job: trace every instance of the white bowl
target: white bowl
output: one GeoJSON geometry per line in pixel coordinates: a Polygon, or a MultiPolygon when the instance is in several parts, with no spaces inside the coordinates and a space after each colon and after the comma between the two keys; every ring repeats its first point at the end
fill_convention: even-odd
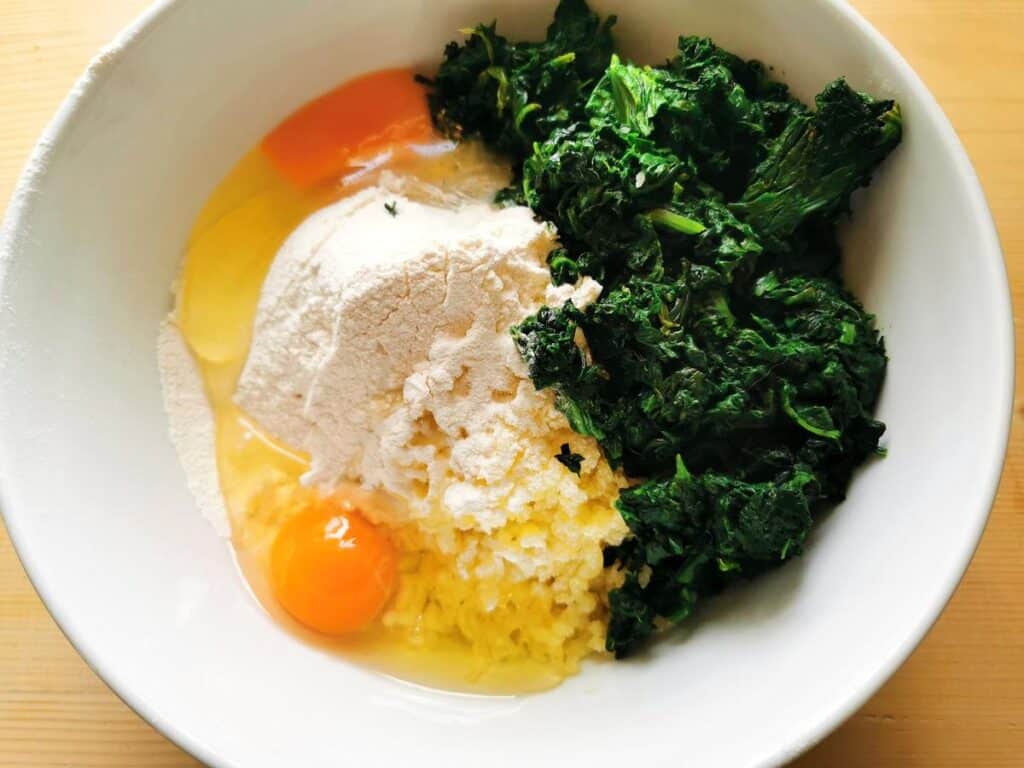
{"type": "Polygon", "coordinates": [[[765,59],[806,100],[837,74],[875,94],[900,99],[907,137],[858,206],[846,236],[846,261],[853,288],[878,316],[893,358],[878,415],[888,423],[889,458],[871,462],[858,474],[847,501],[817,526],[805,557],[752,585],[719,598],[692,627],[638,661],[592,665],[554,691],[528,697],[478,698],[416,688],[340,661],[297,641],[267,618],[239,580],[226,547],[197,512],[167,435],[154,344],[190,224],[218,180],[277,121],[306,100],[358,73],[388,65],[432,65],[457,28],[495,17],[508,34],[539,33],[550,17],[553,0],[389,0],[369,3],[181,0],[158,4],[94,62],[42,137],[8,211],[0,260],[0,474],[3,513],[24,565],[53,615],[88,662],[138,712],[193,754],[214,766],[325,766],[370,761],[370,765],[615,765],[770,766],[794,757],[853,712],[905,659],[939,614],[961,576],[981,534],[1001,470],[1012,398],[1012,325],[1006,278],[994,226],[971,164],[932,96],[903,60],[865,21],[840,0],[600,0],[598,10],[621,12],[618,37],[626,53],[649,62],[670,56],[677,33],[706,34],[742,54],[765,59]]]}

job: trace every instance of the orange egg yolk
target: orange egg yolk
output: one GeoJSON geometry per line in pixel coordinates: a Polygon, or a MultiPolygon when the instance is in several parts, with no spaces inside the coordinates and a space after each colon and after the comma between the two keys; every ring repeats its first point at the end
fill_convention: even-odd
{"type": "Polygon", "coordinates": [[[433,134],[424,86],[413,80],[413,73],[406,69],[392,69],[373,72],[348,81],[332,91],[307,104],[278,125],[262,142],[262,149],[280,173],[300,187],[308,187],[343,172],[354,157],[371,155],[393,146],[430,140],[433,134]]]}
{"type": "Polygon", "coordinates": [[[272,589],[283,608],[297,621],[316,632],[328,635],[344,635],[364,629],[380,614],[395,586],[397,558],[391,544],[383,534],[356,511],[345,509],[335,500],[329,499],[298,514],[283,525],[273,543],[270,555],[270,573],[272,589]]]}

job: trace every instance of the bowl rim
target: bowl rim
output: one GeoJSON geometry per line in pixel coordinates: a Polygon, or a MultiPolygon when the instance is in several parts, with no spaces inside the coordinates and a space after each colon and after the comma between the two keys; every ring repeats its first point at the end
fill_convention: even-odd
{"type": "MultiPolygon", "coordinates": [[[[978,485],[977,502],[972,512],[973,524],[949,570],[939,596],[922,618],[861,683],[856,692],[824,709],[817,717],[808,719],[799,738],[760,757],[750,768],[771,768],[789,761],[811,748],[850,717],[897,671],[936,623],[962,579],[979,544],[997,494],[1009,442],[1015,384],[1015,342],[1010,285],[996,224],[976,172],[956,131],[928,87],[899,52],[860,12],[843,0],[816,0],[866,39],[922,100],[924,118],[935,125],[941,145],[951,158],[968,195],[971,217],[979,222],[982,233],[979,251],[993,273],[996,291],[992,297],[999,322],[992,330],[1001,355],[993,364],[1001,397],[992,405],[999,409],[1001,428],[984,448],[990,470],[978,485]]],[[[125,54],[136,41],[155,30],[170,14],[191,0],[155,0],[94,56],[41,134],[19,176],[0,228],[0,296],[11,264],[17,256],[23,224],[38,196],[36,181],[47,173],[48,159],[77,116],[100,91],[125,54]]],[[[131,681],[120,674],[115,665],[100,663],[89,639],[77,631],[73,612],[40,578],[27,538],[19,523],[18,504],[9,496],[3,441],[0,437],[0,510],[14,549],[32,585],[62,633],[85,662],[123,702],[169,740],[205,764],[222,768],[235,768],[225,755],[164,717],[158,704],[133,693],[131,681]]]]}

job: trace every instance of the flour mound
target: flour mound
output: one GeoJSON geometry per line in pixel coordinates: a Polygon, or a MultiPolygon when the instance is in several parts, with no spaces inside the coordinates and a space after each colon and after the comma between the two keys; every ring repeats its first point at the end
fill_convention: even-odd
{"type": "Polygon", "coordinates": [[[228,538],[231,534],[227,509],[220,488],[216,454],[215,421],[205,393],[202,378],[190,351],[178,329],[170,319],[161,324],[157,345],[158,359],[165,409],[168,415],[170,437],[185,473],[186,482],[201,511],[220,536],[228,538]]]}

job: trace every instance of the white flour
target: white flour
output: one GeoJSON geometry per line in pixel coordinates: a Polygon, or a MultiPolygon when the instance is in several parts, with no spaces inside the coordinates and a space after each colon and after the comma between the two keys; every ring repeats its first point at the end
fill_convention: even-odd
{"type": "Polygon", "coordinates": [[[280,249],[263,287],[250,354],[237,389],[236,402],[282,442],[311,454],[312,466],[304,480],[329,488],[343,479],[386,490],[403,500],[403,512],[450,534],[452,526],[493,531],[531,502],[526,494],[518,503],[512,495],[530,488],[530,478],[519,476],[523,466],[554,463],[548,436],[566,426],[547,393],[535,392],[508,330],[547,300],[560,303],[572,295],[581,305],[597,296],[601,287],[589,279],[576,290],[552,290],[544,258],[555,244],[554,231],[522,207],[498,209],[489,204],[463,201],[453,208],[421,203],[397,192],[394,185],[370,188],[310,216],[280,249]]]}
{"type": "MultiPolygon", "coordinates": [[[[559,305],[569,299],[584,307],[600,294],[600,285],[587,278],[577,287],[552,288],[544,259],[555,243],[554,231],[524,207],[499,209],[424,183],[399,179],[385,172],[378,183],[310,216],[283,244],[264,283],[255,322],[252,347],[237,387],[236,402],[265,429],[290,447],[310,453],[313,465],[303,480],[328,488],[345,479],[386,490],[406,502],[398,507],[444,550],[453,547],[454,530],[494,531],[511,520],[531,518],[537,493],[584,500],[573,476],[554,461],[555,441],[572,437],[596,466],[597,446],[568,432],[564,417],[554,409],[551,394],[533,389],[508,329],[544,303],[559,305]]],[[[230,532],[217,472],[214,423],[197,369],[172,320],[162,330],[158,353],[172,437],[201,510],[223,536],[230,532]]],[[[516,563],[523,573],[535,571],[519,546],[501,547],[503,560],[516,563]]]]}
{"type": "Polygon", "coordinates": [[[231,534],[228,514],[220,488],[216,457],[215,426],[212,412],[205,393],[200,373],[186,344],[176,326],[169,318],[161,326],[158,342],[158,363],[163,389],[165,409],[168,415],[170,436],[184,470],[187,484],[201,511],[221,536],[227,537],[231,534]]]}

